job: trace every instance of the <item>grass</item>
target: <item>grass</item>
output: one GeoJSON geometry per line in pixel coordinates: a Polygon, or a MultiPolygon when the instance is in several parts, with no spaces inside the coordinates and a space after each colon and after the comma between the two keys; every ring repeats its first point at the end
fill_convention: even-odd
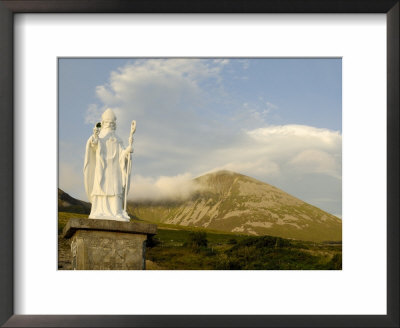
{"type": "MultiPolygon", "coordinates": [[[[326,242],[322,243],[293,240],[270,236],[262,236],[258,237],[203,229],[194,227],[186,227],[159,223],[157,234],[147,244],[146,259],[150,261],[147,269],[186,270],[342,270],[342,246],[340,242],[326,242]],[[196,241],[196,237],[206,238],[206,242],[196,241]]],[[[87,218],[88,214],[81,214],[58,212],[58,229],[59,235],[68,221],[71,217],[87,218]]]]}
{"type": "Polygon", "coordinates": [[[191,240],[191,231],[202,231],[186,228],[182,230],[175,230],[159,228],[158,232],[147,251],[147,259],[156,264],[158,268],[173,270],[260,270],[341,270],[341,244],[330,244],[296,241],[270,236],[250,237],[245,235],[218,233],[206,231],[207,247],[192,247],[191,240]]]}
{"type": "Polygon", "coordinates": [[[69,219],[74,218],[88,218],[88,214],[75,213],[65,212],[58,212],[58,234],[61,234],[63,230],[69,219]]]}

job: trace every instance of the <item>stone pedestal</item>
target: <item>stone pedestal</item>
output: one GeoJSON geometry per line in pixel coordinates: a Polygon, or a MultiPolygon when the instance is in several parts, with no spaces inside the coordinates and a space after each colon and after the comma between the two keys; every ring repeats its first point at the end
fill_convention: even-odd
{"type": "Polygon", "coordinates": [[[157,226],[153,224],[130,222],[123,222],[111,220],[81,219],[73,218],[68,221],[63,231],[63,238],[71,238],[72,269],[81,270],[140,270],[145,269],[145,257],[147,236],[156,234],[157,230],[157,226]]]}

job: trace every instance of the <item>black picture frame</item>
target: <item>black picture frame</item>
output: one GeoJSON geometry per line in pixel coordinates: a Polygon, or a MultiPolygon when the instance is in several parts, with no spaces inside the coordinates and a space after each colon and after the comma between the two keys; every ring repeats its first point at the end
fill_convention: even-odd
{"type": "Polygon", "coordinates": [[[399,0],[213,0],[93,0],[89,1],[65,0],[40,0],[36,1],[0,0],[0,107],[2,118],[0,122],[0,148],[2,152],[0,156],[0,206],[1,210],[0,229],[0,323],[6,327],[156,327],[166,326],[187,327],[220,327],[224,326],[237,327],[399,327],[399,180],[399,51],[399,0]],[[18,133],[17,125],[13,120],[13,19],[15,13],[385,13],[387,17],[387,315],[250,315],[229,316],[225,315],[202,316],[172,315],[119,315],[115,316],[83,315],[14,315],[14,306],[13,289],[14,284],[13,257],[13,224],[14,206],[19,206],[14,199],[13,177],[14,133],[18,133]]]}

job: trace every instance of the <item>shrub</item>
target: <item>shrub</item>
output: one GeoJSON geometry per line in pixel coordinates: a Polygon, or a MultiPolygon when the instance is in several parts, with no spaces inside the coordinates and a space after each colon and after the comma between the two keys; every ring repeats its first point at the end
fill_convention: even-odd
{"type": "Polygon", "coordinates": [[[327,269],[330,270],[341,270],[342,268],[342,255],[338,253],[334,255],[330,261],[330,262],[327,263],[327,269]]]}
{"type": "Polygon", "coordinates": [[[237,240],[235,238],[231,238],[228,240],[228,244],[233,245],[237,244],[237,240]]]}
{"type": "Polygon", "coordinates": [[[190,232],[188,238],[187,246],[191,247],[191,248],[196,250],[200,248],[206,248],[208,244],[206,232],[200,231],[192,231],[194,232],[190,232]]]}
{"type": "Polygon", "coordinates": [[[277,237],[275,247],[278,248],[288,247],[292,245],[291,244],[289,240],[277,237]]]}
{"type": "Polygon", "coordinates": [[[151,248],[157,246],[161,243],[160,241],[157,237],[150,235],[149,235],[146,241],[146,247],[151,248]]]}

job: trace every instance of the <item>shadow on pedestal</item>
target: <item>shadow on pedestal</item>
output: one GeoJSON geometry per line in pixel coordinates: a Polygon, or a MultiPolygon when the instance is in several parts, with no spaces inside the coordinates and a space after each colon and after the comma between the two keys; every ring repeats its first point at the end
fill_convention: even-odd
{"type": "Polygon", "coordinates": [[[62,238],[71,239],[72,265],[72,269],[77,270],[144,270],[145,266],[146,244],[147,236],[154,235],[157,233],[157,226],[153,224],[133,222],[125,222],[110,220],[99,220],[93,219],[71,218],[63,229],[62,238]]]}

